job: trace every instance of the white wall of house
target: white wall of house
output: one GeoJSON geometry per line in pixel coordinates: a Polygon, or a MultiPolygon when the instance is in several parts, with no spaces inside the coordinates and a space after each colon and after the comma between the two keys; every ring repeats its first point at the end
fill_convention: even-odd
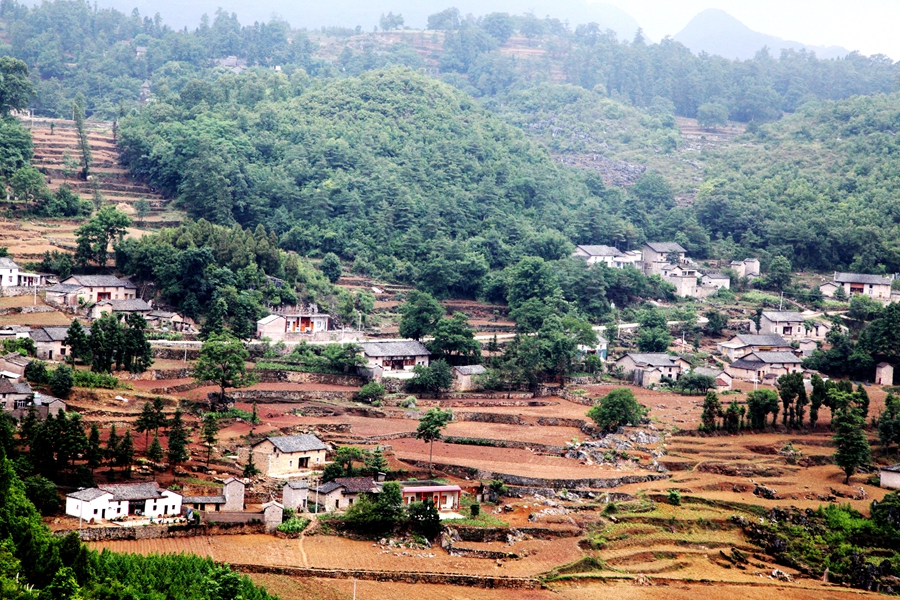
{"type": "Polygon", "coordinates": [[[880,485],[882,488],[895,489],[900,489],[900,472],[896,472],[884,470],[880,470],[880,485]]]}

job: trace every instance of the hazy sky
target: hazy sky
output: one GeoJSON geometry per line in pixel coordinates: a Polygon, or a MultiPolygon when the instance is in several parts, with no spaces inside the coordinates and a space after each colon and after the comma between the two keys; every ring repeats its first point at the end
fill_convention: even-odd
{"type": "Polygon", "coordinates": [[[639,22],[649,37],[658,41],[666,35],[674,35],[683,28],[694,15],[707,8],[719,8],[731,14],[753,30],[810,45],[831,46],[842,46],[850,50],[858,50],[867,55],[881,53],[900,60],[900,36],[897,31],[900,20],[900,0],[595,0],[612,4],[626,11],[639,22]]]}

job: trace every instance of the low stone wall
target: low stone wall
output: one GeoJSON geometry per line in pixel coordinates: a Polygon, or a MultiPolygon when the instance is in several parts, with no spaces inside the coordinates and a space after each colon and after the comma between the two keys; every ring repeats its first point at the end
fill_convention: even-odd
{"type": "MultiPolygon", "coordinates": [[[[667,474],[630,475],[613,478],[552,479],[520,476],[456,465],[445,464],[434,462],[434,470],[443,471],[455,477],[482,480],[500,479],[506,484],[514,486],[549,488],[556,490],[565,489],[600,489],[613,488],[635,483],[642,483],[670,478],[667,474]]],[[[429,464],[425,461],[404,461],[421,469],[428,469],[429,464]]]]}
{"type": "Polygon", "coordinates": [[[351,387],[360,387],[368,381],[365,378],[352,374],[315,373],[283,370],[267,370],[259,370],[256,372],[261,383],[309,383],[329,385],[337,385],[351,387]]]}
{"type": "Polygon", "coordinates": [[[451,556],[469,558],[477,558],[493,560],[511,559],[516,560],[520,558],[517,553],[480,549],[468,548],[454,544],[449,544],[446,549],[451,556]]]}
{"type": "Polygon", "coordinates": [[[489,413],[463,411],[454,411],[454,420],[459,421],[482,422],[489,423],[508,424],[517,425],[522,424],[522,420],[520,416],[515,414],[489,413]]]}
{"type": "Polygon", "coordinates": [[[265,525],[261,523],[240,523],[233,523],[190,525],[151,525],[135,527],[120,527],[116,526],[84,528],[79,530],[57,530],[53,534],[61,537],[73,532],[77,533],[82,541],[112,541],[209,536],[216,535],[233,535],[265,533],[265,525]]]}
{"type": "Polygon", "coordinates": [[[519,527],[515,528],[458,526],[448,528],[454,531],[461,541],[468,542],[506,542],[510,536],[524,536],[541,540],[575,537],[581,535],[582,531],[575,527],[559,528],[535,527],[519,527]]]}
{"type": "Polygon", "coordinates": [[[197,360],[200,350],[199,348],[180,348],[168,347],[152,346],[152,356],[154,359],[177,360],[185,360],[185,358],[190,361],[197,360]]]}
{"type": "Polygon", "coordinates": [[[128,380],[141,380],[146,381],[165,380],[191,378],[193,375],[193,369],[189,367],[178,369],[152,369],[142,373],[116,372],[115,374],[119,379],[128,380]]]}
{"type": "Polygon", "coordinates": [[[349,391],[284,391],[262,390],[236,390],[228,393],[228,398],[235,401],[256,402],[271,404],[280,403],[295,403],[307,401],[324,400],[352,401],[355,396],[355,392],[349,391]]]}
{"type": "Polygon", "coordinates": [[[537,579],[512,577],[487,576],[453,573],[404,571],[383,571],[352,569],[332,569],[301,567],[250,565],[229,563],[232,568],[244,574],[251,573],[276,574],[297,577],[313,577],[335,579],[353,579],[384,582],[392,582],[414,584],[422,583],[427,584],[448,585],[494,589],[539,589],[542,585],[537,579]]]}
{"type": "MultiPolygon", "coordinates": [[[[568,449],[561,446],[556,446],[538,443],[533,443],[516,440],[504,440],[484,438],[476,438],[453,436],[447,436],[442,440],[446,443],[464,445],[521,449],[529,449],[539,454],[558,456],[564,454],[568,449]]],[[[414,438],[415,431],[411,434],[414,438]]]]}
{"type": "Polygon", "coordinates": [[[0,287],[0,297],[13,297],[29,295],[33,295],[36,289],[38,294],[46,291],[50,286],[23,287],[17,286],[13,286],[9,287],[0,287]]]}

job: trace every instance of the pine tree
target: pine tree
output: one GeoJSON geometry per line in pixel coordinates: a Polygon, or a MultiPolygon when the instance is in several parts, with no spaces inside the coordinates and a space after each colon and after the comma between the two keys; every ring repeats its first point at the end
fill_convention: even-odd
{"type": "Polygon", "coordinates": [[[373,474],[386,472],[389,466],[380,447],[368,456],[365,462],[366,469],[372,472],[373,474]]]}
{"type": "Polygon", "coordinates": [[[115,424],[112,424],[110,428],[110,433],[107,442],[106,450],[104,456],[106,459],[112,461],[116,457],[120,439],[117,433],[115,424]]]}
{"type": "Polygon", "coordinates": [[[207,456],[206,465],[209,466],[212,448],[216,444],[218,440],[217,436],[220,429],[218,421],[214,413],[208,413],[204,415],[201,433],[202,440],[207,447],[207,456]]]}
{"type": "Polygon", "coordinates": [[[141,413],[135,422],[135,430],[139,433],[145,433],[145,449],[149,447],[149,432],[155,429],[156,420],[152,405],[148,402],[145,402],[141,413]]]}
{"type": "Polygon", "coordinates": [[[199,337],[203,341],[207,340],[210,336],[220,334],[224,332],[225,324],[225,318],[228,308],[226,301],[220,297],[214,300],[201,329],[199,337]]]}
{"type": "Polygon", "coordinates": [[[865,431],[865,420],[860,409],[850,404],[838,410],[831,422],[834,430],[833,441],[836,448],[834,455],[834,463],[846,473],[845,484],[849,484],[849,480],[859,466],[867,464],[871,459],[871,451],[865,431]]]}
{"type": "Polygon", "coordinates": [[[154,462],[159,463],[164,457],[164,452],[158,436],[155,435],[154,438],[149,447],[146,454],[148,459],[154,462]]]}
{"type": "Polygon", "coordinates": [[[86,453],[86,457],[87,465],[93,474],[94,470],[102,464],[103,457],[104,453],[101,447],[100,433],[97,423],[92,423],[90,433],[88,439],[88,447],[86,453]]]}
{"type": "Polygon", "coordinates": [[[167,427],[168,422],[165,416],[163,398],[158,396],[153,399],[153,425],[155,436],[158,436],[160,427],[167,427]]]}
{"type": "Polygon", "coordinates": [[[260,419],[258,415],[258,408],[255,400],[252,405],[252,409],[251,424],[253,425],[257,425],[260,423],[260,419]]]}
{"type": "Polygon", "coordinates": [[[259,474],[260,472],[258,468],[255,465],[252,450],[249,454],[248,461],[243,470],[242,476],[246,478],[250,478],[255,476],[259,474]]]}
{"type": "Polygon", "coordinates": [[[168,449],[167,456],[174,475],[177,464],[186,462],[189,458],[187,447],[189,440],[182,418],[181,408],[176,408],[174,416],[170,424],[169,429],[168,449]]]}
{"type": "Polygon", "coordinates": [[[118,447],[116,452],[115,463],[117,466],[124,467],[125,472],[130,474],[134,455],[134,446],[130,431],[126,431],[125,435],[118,447]]]}
{"type": "Polygon", "coordinates": [[[76,358],[80,360],[85,364],[91,364],[92,354],[90,341],[84,329],[79,321],[74,320],[69,328],[64,343],[69,349],[69,354],[67,360],[74,366],[76,358]]]}

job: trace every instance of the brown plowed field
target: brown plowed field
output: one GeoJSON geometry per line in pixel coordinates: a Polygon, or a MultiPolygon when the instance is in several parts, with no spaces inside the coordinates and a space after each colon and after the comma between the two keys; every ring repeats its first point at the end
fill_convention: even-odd
{"type": "Polygon", "coordinates": [[[495,560],[453,557],[438,547],[427,550],[403,550],[395,548],[388,552],[372,542],[352,540],[333,536],[315,536],[292,540],[285,540],[266,535],[202,537],[90,543],[92,548],[144,554],[157,553],[193,553],[227,563],[375,570],[396,570],[514,576],[533,576],[550,570],[557,565],[575,561],[583,556],[576,537],[553,540],[526,540],[509,547],[509,551],[530,555],[518,560],[507,560],[499,568],[495,560]],[[407,551],[410,556],[394,556],[407,551]],[[431,558],[418,555],[435,554],[431,558]]]}
{"type": "Polygon", "coordinates": [[[542,444],[562,446],[576,438],[583,440],[586,436],[576,427],[544,427],[487,423],[471,422],[453,422],[446,428],[445,435],[463,437],[519,441],[542,444]]]}

